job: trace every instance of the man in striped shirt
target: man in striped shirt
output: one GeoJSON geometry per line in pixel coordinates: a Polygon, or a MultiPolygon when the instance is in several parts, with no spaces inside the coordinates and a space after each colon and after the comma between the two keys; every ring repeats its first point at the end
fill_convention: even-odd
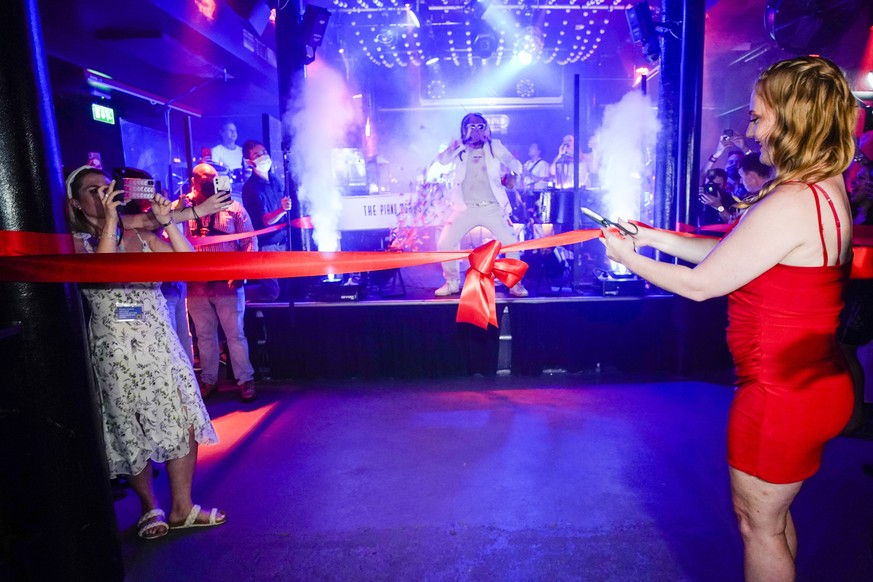
{"type": "MultiPolygon", "coordinates": [[[[188,298],[188,310],[194,324],[202,369],[201,376],[201,392],[204,399],[216,390],[219,362],[218,325],[223,330],[226,338],[230,360],[244,402],[253,401],[257,396],[254,384],[254,372],[249,356],[248,344],[244,331],[245,298],[243,288],[244,280],[222,280],[189,283],[188,298]]],[[[217,236],[247,232],[253,232],[252,222],[244,207],[234,200],[231,205],[218,213],[188,221],[192,236],[217,236]]],[[[217,173],[213,166],[203,163],[193,167],[192,192],[194,205],[198,204],[215,193],[215,180],[217,173]]],[[[195,247],[198,252],[256,252],[258,248],[256,236],[242,239],[195,247]]]]}

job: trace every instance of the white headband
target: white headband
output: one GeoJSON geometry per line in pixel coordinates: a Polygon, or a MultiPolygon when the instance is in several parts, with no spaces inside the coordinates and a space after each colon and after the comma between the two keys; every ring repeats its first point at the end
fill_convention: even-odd
{"type": "Polygon", "coordinates": [[[84,165],[77,168],[72,172],[70,174],[65,181],[65,185],[66,193],[68,199],[73,199],[72,184],[75,179],[82,171],[89,170],[98,170],[92,166],[88,165],[84,165]]]}

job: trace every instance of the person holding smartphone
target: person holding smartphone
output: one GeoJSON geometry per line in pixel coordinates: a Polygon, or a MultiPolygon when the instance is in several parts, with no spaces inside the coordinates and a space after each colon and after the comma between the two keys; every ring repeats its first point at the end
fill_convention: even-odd
{"type": "MultiPolygon", "coordinates": [[[[170,529],[217,525],[225,522],[227,516],[220,510],[203,511],[191,500],[191,489],[199,444],[217,443],[217,436],[200,395],[192,366],[173,328],[164,298],[157,283],[120,283],[80,285],[80,290],[90,309],[88,332],[91,362],[99,398],[106,455],[111,478],[124,474],[140,500],[142,515],[137,524],[137,534],[145,540],[165,536],[170,529]],[[173,502],[169,515],[162,510],[154,491],[152,466],[154,462],[165,463],[173,502]]],[[[67,215],[77,253],[100,254],[154,252],[194,252],[188,240],[174,227],[170,202],[159,194],[153,194],[150,214],[168,234],[168,243],[147,229],[123,228],[118,210],[122,194],[101,170],[82,165],[66,177],[67,215]]]]}
{"type": "MultiPolygon", "coordinates": [[[[500,141],[491,137],[491,132],[485,117],[479,113],[470,113],[463,118],[460,126],[461,140],[454,140],[438,157],[440,163],[455,166],[455,183],[452,195],[452,212],[440,234],[437,246],[439,251],[456,250],[463,236],[476,226],[483,226],[489,229],[495,238],[505,245],[517,242],[509,219],[511,207],[505,187],[501,183],[501,163],[518,175],[522,172],[522,165],[500,141]]],[[[433,293],[440,297],[460,293],[459,261],[445,261],[443,265],[444,284],[433,293]]],[[[512,296],[526,297],[529,293],[520,282],[508,290],[512,296]]],[[[507,253],[508,257],[518,258],[518,253],[507,253]]]]}
{"type": "MultiPolygon", "coordinates": [[[[250,361],[248,345],[244,330],[245,298],[243,287],[244,281],[236,280],[223,280],[204,282],[189,282],[188,287],[188,309],[195,328],[201,367],[201,392],[204,399],[217,389],[219,363],[219,351],[218,330],[219,324],[225,335],[231,364],[244,402],[253,401],[257,396],[254,381],[254,370],[250,361]]],[[[254,231],[250,217],[243,206],[234,200],[229,207],[214,215],[189,221],[189,229],[193,236],[216,236],[254,231]]],[[[226,176],[219,176],[212,165],[203,163],[194,167],[192,179],[192,199],[195,204],[216,194],[216,188],[230,190],[230,185],[226,176]]],[[[255,252],[259,249],[256,237],[248,237],[239,240],[198,246],[197,252],[255,252]]]]}
{"type": "Polygon", "coordinates": [[[726,154],[724,168],[728,178],[725,189],[728,194],[742,198],[745,194],[740,178],[738,168],[739,161],[746,155],[752,152],[741,135],[736,135],[733,129],[726,129],[720,137],[715,151],[707,160],[703,168],[703,174],[707,173],[714,168],[720,159],[726,154]]]}
{"type": "Polygon", "coordinates": [[[735,227],[722,239],[698,238],[642,227],[636,235],[620,236],[610,229],[602,230],[608,257],[660,288],[697,301],[728,295],[728,343],[735,362],[738,385],[728,419],[728,460],[733,502],[744,544],[744,568],[746,580],[794,580],[797,534],[789,508],[804,482],[818,471],[825,443],[840,433],[850,418],[854,401],[850,373],[836,342],[836,329],[852,259],[852,214],[842,174],[853,159],[855,148],[853,133],[857,115],[857,104],[843,72],[828,59],[809,56],[777,62],[762,71],[753,89],[747,135],[761,145],[761,161],[775,169],[775,176],[757,194],[737,204],[744,210],[735,227]],[[646,245],[697,266],[657,261],[635,251],[646,245]]]}

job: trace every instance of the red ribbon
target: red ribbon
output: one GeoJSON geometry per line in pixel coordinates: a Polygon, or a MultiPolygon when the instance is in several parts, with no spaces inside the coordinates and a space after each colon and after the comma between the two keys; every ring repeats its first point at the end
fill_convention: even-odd
{"type": "MultiPolygon", "coordinates": [[[[0,248],[14,249],[17,256],[0,256],[0,281],[100,283],[158,281],[201,281],[299,277],[383,270],[428,264],[470,257],[478,267],[482,277],[491,280],[490,306],[477,302],[483,313],[476,319],[483,328],[496,319],[493,276],[499,277],[510,286],[518,282],[527,267],[523,262],[509,259],[491,262],[486,251],[465,251],[410,253],[374,252],[282,252],[260,253],[223,252],[205,253],[174,253],[170,261],[164,253],[56,254],[66,244],[70,246],[71,236],[62,235],[0,231],[0,248]],[[35,249],[52,251],[48,254],[35,255],[35,249]]],[[[598,228],[566,233],[505,246],[502,251],[522,251],[583,242],[600,236],[598,228]]],[[[471,307],[459,307],[469,316],[471,307]]],[[[501,251],[498,243],[493,255],[501,251]]]]}
{"type": "Polygon", "coordinates": [[[467,272],[461,295],[456,321],[469,323],[487,329],[488,324],[498,327],[496,312],[495,287],[495,277],[501,281],[509,288],[515,286],[527,272],[528,265],[521,260],[508,258],[496,259],[502,245],[499,241],[493,240],[471,251],[469,256],[470,268],[467,272]]]}
{"type": "Polygon", "coordinates": [[[286,228],[285,223],[279,223],[264,228],[257,231],[248,231],[239,233],[213,236],[199,237],[189,237],[189,241],[192,246],[196,247],[235,241],[270,233],[286,228]]]}
{"type": "MultiPolygon", "coordinates": [[[[220,252],[210,253],[175,253],[170,260],[162,253],[90,254],[64,254],[72,251],[72,238],[68,235],[11,231],[0,231],[0,282],[98,283],[156,281],[200,281],[296,277],[384,270],[469,258],[471,263],[459,304],[457,320],[487,328],[489,324],[497,326],[494,281],[495,276],[511,288],[521,279],[528,267],[520,260],[495,258],[501,252],[533,250],[584,242],[601,236],[600,229],[585,229],[502,246],[496,240],[470,252],[460,251],[411,253],[377,252],[283,252],[261,253],[220,252]]],[[[873,246],[855,246],[852,277],[873,279],[873,246]]],[[[856,227],[855,243],[873,244],[873,240],[864,229],[856,227]]]]}

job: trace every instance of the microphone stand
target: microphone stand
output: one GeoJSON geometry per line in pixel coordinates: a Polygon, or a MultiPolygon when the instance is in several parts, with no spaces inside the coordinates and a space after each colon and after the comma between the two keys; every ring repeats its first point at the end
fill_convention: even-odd
{"type": "MultiPolygon", "coordinates": [[[[284,171],[285,195],[291,197],[291,186],[293,182],[291,177],[290,156],[290,137],[283,140],[281,145],[284,171]]],[[[292,251],[292,216],[297,198],[295,191],[293,199],[291,198],[292,206],[290,210],[285,213],[286,251],[288,252],[292,251]]],[[[291,280],[287,279],[286,290],[288,297],[289,317],[288,324],[293,327],[294,323],[294,298],[293,287],[291,280]]]]}
{"type": "Polygon", "coordinates": [[[213,76],[194,86],[185,92],[167,101],[164,105],[165,109],[164,114],[168,144],[168,159],[167,192],[175,192],[175,185],[173,181],[174,176],[173,171],[173,156],[172,139],[170,119],[171,106],[179,100],[193,93],[206,85],[219,78],[223,78],[224,82],[227,83],[227,72],[225,68],[213,75],[213,76]]]}

